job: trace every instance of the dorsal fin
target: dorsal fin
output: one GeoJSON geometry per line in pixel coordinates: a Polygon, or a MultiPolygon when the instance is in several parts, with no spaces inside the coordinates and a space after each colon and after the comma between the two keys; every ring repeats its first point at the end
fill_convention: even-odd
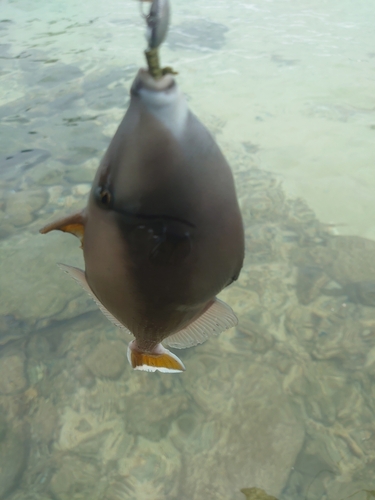
{"type": "Polygon", "coordinates": [[[225,303],[219,299],[215,298],[212,304],[204,313],[183,329],[164,339],[163,343],[171,347],[180,349],[194,346],[203,343],[212,335],[218,335],[222,332],[236,325],[238,322],[237,318],[232,309],[225,303]]]}

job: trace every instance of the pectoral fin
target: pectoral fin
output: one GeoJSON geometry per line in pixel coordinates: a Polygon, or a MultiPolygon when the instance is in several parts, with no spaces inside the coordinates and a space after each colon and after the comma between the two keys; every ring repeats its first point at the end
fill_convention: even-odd
{"type": "Polygon", "coordinates": [[[81,248],[83,248],[84,235],[85,215],[83,211],[70,215],[64,218],[60,219],[45,226],[39,231],[41,234],[45,234],[53,230],[58,230],[70,233],[80,239],[81,243],[81,248]]]}

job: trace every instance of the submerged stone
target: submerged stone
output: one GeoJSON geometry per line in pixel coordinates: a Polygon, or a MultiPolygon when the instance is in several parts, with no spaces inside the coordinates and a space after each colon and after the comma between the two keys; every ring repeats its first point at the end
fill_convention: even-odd
{"type": "Polygon", "coordinates": [[[125,344],[119,341],[113,342],[100,342],[92,352],[88,356],[86,360],[86,365],[95,376],[102,377],[107,377],[111,379],[115,379],[119,378],[125,368],[127,362],[126,357],[126,348],[125,344]]]}
{"type": "Polygon", "coordinates": [[[0,442],[0,500],[2,500],[8,497],[8,493],[15,487],[23,472],[26,465],[26,462],[28,447],[26,440],[26,433],[21,430],[15,431],[10,428],[0,442]]]}
{"type": "Polygon", "coordinates": [[[0,358],[0,393],[9,395],[10,394],[14,394],[20,392],[26,388],[27,382],[25,375],[24,356],[20,354],[15,354],[8,356],[4,356],[0,358]]]}

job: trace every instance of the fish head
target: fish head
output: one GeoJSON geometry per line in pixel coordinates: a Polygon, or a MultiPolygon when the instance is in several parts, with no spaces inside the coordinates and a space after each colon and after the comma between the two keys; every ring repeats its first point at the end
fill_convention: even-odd
{"type": "Polygon", "coordinates": [[[195,226],[190,220],[191,212],[194,202],[188,187],[192,181],[187,162],[178,134],[183,132],[183,124],[187,120],[188,110],[185,101],[172,77],[168,74],[156,82],[147,72],[141,70],[132,85],[130,105],[101,162],[94,180],[88,201],[84,251],[87,280],[94,292],[107,306],[123,299],[125,293],[133,303],[136,296],[157,296],[159,302],[173,303],[174,294],[170,278],[168,287],[162,284],[178,269],[175,280],[183,270],[180,265],[190,257],[195,226]]]}
{"type": "MultiPolygon", "coordinates": [[[[193,204],[188,187],[192,180],[180,139],[188,116],[188,107],[172,76],[167,74],[161,80],[154,80],[145,70],[140,70],[132,86],[130,105],[102,160],[93,183],[88,206],[88,220],[95,219],[95,225],[101,219],[106,219],[106,225],[115,224],[124,235],[136,229],[139,236],[144,227],[158,239],[172,232],[177,238],[184,239],[184,235],[195,226],[189,219],[193,204]],[[183,184],[184,189],[179,188],[183,184]]],[[[86,232],[91,230],[88,226],[86,232]]]]}
{"type": "Polygon", "coordinates": [[[116,239],[110,242],[112,250],[121,246],[127,250],[134,248],[134,257],[138,263],[156,275],[158,271],[148,267],[156,262],[177,265],[186,259],[199,260],[201,268],[193,267],[197,275],[193,278],[190,272],[185,274],[196,283],[200,282],[207,290],[205,298],[209,299],[238,274],[243,258],[243,229],[230,168],[210,133],[189,110],[186,101],[172,76],[167,74],[157,81],[146,70],[140,70],[132,85],[130,105],[102,160],[93,183],[87,213],[87,224],[85,238],[90,245],[92,225],[92,246],[102,246],[106,240],[98,231],[99,226],[104,234],[116,235],[116,239]],[[229,272],[227,261],[233,269],[229,272]]]}
{"type": "Polygon", "coordinates": [[[153,79],[146,70],[140,70],[132,86],[130,105],[102,160],[93,183],[90,200],[100,201],[99,206],[119,212],[159,214],[167,210],[164,202],[168,201],[175,191],[172,187],[172,183],[180,173],[184,159],[179,142],[184,130],[188,114],[188,110],[185,100],[171,75],[165,75],[159,80],[153,79]]]}

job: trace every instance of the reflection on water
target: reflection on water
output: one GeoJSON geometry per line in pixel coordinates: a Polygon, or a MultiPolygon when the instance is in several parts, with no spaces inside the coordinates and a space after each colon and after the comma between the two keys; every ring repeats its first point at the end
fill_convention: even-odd
{"type": "Polygon", "coordinates": [[[0,22],[0,471],[0,499],[21,500],[232,499],[325,500],[366,499],[374,497],[375,437],[374,417],[375,407],[375,242],[362,236],[371,233],[371,190],[366,157],[375,122],[369,91],[373,57],[365,43],[370,37],[365,3],[353,7],[349,2],[313,5],[306,2],[255,3],[199,1],[174,3],[174,25],[162,54],[164,61],[180,71],[179,82],[194,109],[216,137],[233,167],[246,229],[246,261],[239,281],[221,294],[239,315],[239,326],[202,345],[179,353],[188,368],[181,377],[132,372],[126,360],[126,336],[103,317],[89,298],[56,268],[57,260],[82,267],[82,257],[75,240],[57,234],[43,239],[36,231],[48,221],[83,207],[100,158],[126,109],[129,84],[142,60],[143,25],[134,2],[90,2],[90,8],[72,1],[45,3],[4,2],[0,22]],[[356,169],[346,202],[333,197],[350,177],[349,157],[356,169]],[[298,197],[285,193],[280,177],[266,169],[281,172],[287,186],[299,184],[298,197]],[[341,234],[349,227],[325,224],[331,221],[351,224],[353,236],[341,234]],[[353,225],[366,212],[366,220],[353,225]],[[357,76],[348,75],[355,65],[357,76]],[[360,74],[365,78],[353,87],[360,74]]]}

